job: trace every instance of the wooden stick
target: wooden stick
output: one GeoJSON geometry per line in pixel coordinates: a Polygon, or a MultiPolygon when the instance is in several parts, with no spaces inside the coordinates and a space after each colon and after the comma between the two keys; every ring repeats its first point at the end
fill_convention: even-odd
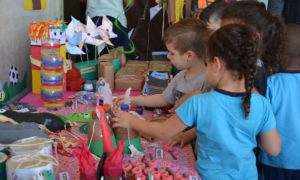
{"type": "Polygon", "coordinates": [[[172,157],[174,160],[177,160],[177,158],[171,150],[170,150],[168,151],[167,151],[172,157]]]}
{"type": "Polygon", "coordinates": [[[150,159],[153,160],[154,160],[153,157],[152,153],[150,153],[150,159]]]}

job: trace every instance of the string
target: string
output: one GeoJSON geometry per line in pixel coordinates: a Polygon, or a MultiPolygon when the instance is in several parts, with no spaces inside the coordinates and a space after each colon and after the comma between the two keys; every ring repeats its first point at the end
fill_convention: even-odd
{"type": "Polygon", "coordinates": [[[89,142],[88,148],[90,149],[90,146],[94,135],[95,127],[96,122],[95,121],[93,122],[92,135],[89,142]]]}
{"type": "Polygon", "coordinates": [[[36,160],[39,162],[28,166],[23,167],[23,169],[28,168],[28,169],[36,167],[39,167],[44,162],[48,164],[51,163],[56,166],[58,167],[58,163],[57,159],[56,159],[52,156],[47,155],[35,154],[26,154],[24,155],[14,156],[9,159],[13,162],[21,162],[19,163],[18,163],[16,169],[20,169],[20,168],[24,163],[36,160]],[[44,160],[46,156],[49,160],[44,160]],[[49,161],[51,160],[49,159],[53,160],[54,161],[49,161]],[[41,158],[42,156],[43,158],[43,159],[41,158]]]}
{"type": "Polygon", "coordinates": [[[127,132],[129,145],[131,145],[130,137],[130,133],[131,129],[129,128],[127,128],[127,132]]]}

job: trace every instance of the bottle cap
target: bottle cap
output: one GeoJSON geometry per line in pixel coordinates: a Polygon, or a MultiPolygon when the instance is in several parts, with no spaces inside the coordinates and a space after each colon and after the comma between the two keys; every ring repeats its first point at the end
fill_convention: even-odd
{"type": "Polygon", "coordinates": [[[104,111],[106,112],[111,110],[111,108],[110,104],[104,104],[103,107],[104,111]]]}
{"type": "Polygon", "coordinates": [[[127,104],[122,104],[120,108],[122,111],[128,111],[129,109],[129,105],[127,104]]]}

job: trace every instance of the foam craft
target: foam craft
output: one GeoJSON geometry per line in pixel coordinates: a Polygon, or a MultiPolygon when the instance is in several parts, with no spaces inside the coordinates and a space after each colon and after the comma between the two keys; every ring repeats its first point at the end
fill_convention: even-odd
{"type": "Polygon", "coordinates": [[[105,118],[105,113],[103,109],[100,105],[97,105],[96,108],[96,113],[100,122],[100,127],[102,131],[103,139],[103,152],[113,152],[114,150],[113,144],[111,138],[111,136],[107,122],[105,118]]]}
{"type": "Polygon", "coordinates": [[[181,180],[183,178],[182,175],[178,174],[177,173],[174,177],[174,180],[181,180]]]}
{"type": "Polygon", "coordinates": [[[148,166],[153,168],[157,168],[157,164],[158,166],[157,161],[158,160],[151,160],[149,161],[148,162],[148,166]]]}
{"type": "MultiPolygon", "coordinates": [[[[97,141],[95,142],[91,142],[90,147],[90,151],[95,155],[99,157],[101,157],[103,153],[103,141],[97,141]]],[[[111,138],[113,143],[114,148],[115,147],[117,146],[116,143],[115,138],[112,134],[111,138]]]]}
{"type": "Polygon", "coordinates": [[[146,167],[145,163],[139,162],[138,162],[134,164],[134,167],[141,167],[139,168],[144,169],[146,167]]]}
{"type": "Polygon", "coordinates": [[[152,171],[152,175],[154,179],[155,180],[160,180],[160,173],[156,171],[154,171],[153,173],[152,171]]]}
{"type": "Polygon", "coordinates": [[[123,168],[125,172],[129,173],[132,169],[133,168],[131,164],[129,162],[128,164],[125,164],[121,167],[123,168]]]}
{"type": "Polygon", "coordinates": [[[166,176],[170,175],[169,174],[166,170],[162,169],[160,170],[159,170],[161,177],[166,176]]]}
{"type": "Polygon", "coordinates": [[[144,180],[146,180],[146,176],[142,174],[137,174],[136,176],[135,174],[135,179],[144,180]]]}
{"type": "Polygon", "coordinates": [[[143,171],[140,167],[136,167],[132,169],[132,173],[136,175],[137,174],[142,174],[143,172],[143,171]]]}
{"type": "Polygon", "coordinates": [[[162,176],[162,180],[173,180],[173,176],[172,175],[168,175],[166,176],[162,176]]]}
{"type": "Polygon", "coordinates": [[[150,167],[148,167],[144,169],[144,173],[147,174],[150,172],[150,173],[154,171],[154,168],[150,167]]]}
{"type": "Polygon", "coordinates": [[[44,155],[34,154],[28,154],[24,155],[20,155],[11,157],[6,163],[7,179],[8,180],[25,180],[23,179],[29,180],[33,178],[33,176],[37,175],[47,170],[53,172],[53,164],[52,166],[53,161],[53,157],[44,155]]]}

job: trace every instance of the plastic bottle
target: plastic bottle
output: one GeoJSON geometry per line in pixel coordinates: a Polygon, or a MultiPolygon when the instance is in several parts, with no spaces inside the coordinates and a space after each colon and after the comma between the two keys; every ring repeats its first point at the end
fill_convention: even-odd
{"type": "Polygon", "coordinates": [[[48,107],[50,109],[60,108],[64,106],[63,91],[63,61],[60,55],[60,45],[59,40],[55,39],[44,39],[41,48],[42,61],[41,72],[42,88],[41,95],[44,106],[48,107]]]}
{"type": "MultiPolygon", "coordinates": [[[[92,113],[93,121],[88,124],[88,142],[91,142],[90,149],[91,152],[99,157],[101,157],[103,152],[103,137],[102,130],[100,125],[100,121],[97,117],[95,112],[92,113]]],[[[111,135],[112,142],[114,147],[117,145],[115,137],[111,128],[109,126],[109,130],[111,135]]]]}
{"type": "Polygon", "coordinates": [[[105,112],[105,117],[107,121],[108,125],[111,125],[111,119],[112,117],[111,112],[111,108],[110,104],[105,104],[104,103],[103,108],[105,112]]]}

